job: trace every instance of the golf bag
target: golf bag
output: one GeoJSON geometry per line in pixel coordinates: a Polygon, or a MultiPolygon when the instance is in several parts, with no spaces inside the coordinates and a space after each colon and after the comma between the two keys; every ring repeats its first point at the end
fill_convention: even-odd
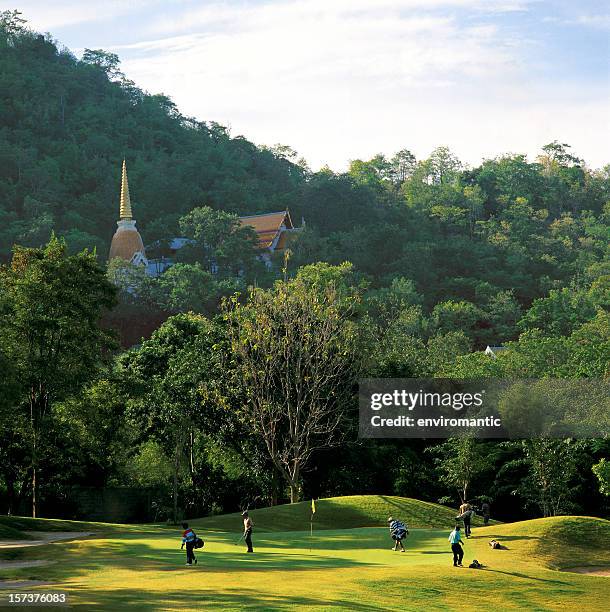
{"type": "Polygon", "coordinates": [[[203,548],[204,544],[204,542],[201,538],[197,537],[195,540],[194,548],[198,549],[203,548]]]}

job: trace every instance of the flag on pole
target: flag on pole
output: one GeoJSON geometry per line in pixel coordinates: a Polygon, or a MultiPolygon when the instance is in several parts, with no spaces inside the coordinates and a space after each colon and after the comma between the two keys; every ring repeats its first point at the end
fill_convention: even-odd
{"type": "Polygon", "coordinates": [[[311,544],[313,537],[313,520],[316,509],[315,501],[312,497],[311,504],[310,526],[310,553],[311,551],[311,544]]]}

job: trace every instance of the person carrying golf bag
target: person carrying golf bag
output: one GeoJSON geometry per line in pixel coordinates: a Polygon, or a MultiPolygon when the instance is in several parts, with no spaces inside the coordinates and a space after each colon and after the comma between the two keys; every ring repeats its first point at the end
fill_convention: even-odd
{"type": "Polygon", "coordinates": [[[246,544],[248,553],[253,553],[252,540],[252,531],[253,523],[247,511],[242,512],[244,528],[244,532],[243,537],[246,544]]]}
{"type": "Polygon", "coordinates": [[[181,551],[186,546],[186,556],[187,560],[186,565],[190,566],[198,563],[194,553],[194,549],[196,544],[197,537],[195,533],[192,529],[188,527],[188,523],[182,523],[183,529],[181,551]]]}
{"type": "Polygon", "coordinates": [[[406,552],[402,542],[402,541],[409,533],[407,526],[402,522],[389,516],[388,520],[390,533],[391,538],[396,542],[392,550],[397,551],[399,546],[402,552],[406,552]]]}

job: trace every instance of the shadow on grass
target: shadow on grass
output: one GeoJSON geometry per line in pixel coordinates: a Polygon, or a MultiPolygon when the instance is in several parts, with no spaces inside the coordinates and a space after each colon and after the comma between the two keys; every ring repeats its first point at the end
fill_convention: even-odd
{"type": "MultiPolygon", "coordinates": [[[[504,541],[509,541],[530,540],[540,540],[540,536],[536,536],[516,535],[517,536],[497,535],[489,534],[489,539],[496,539],[501,542],[504,541]]],[[[481,537],[483,536],[478,536],[481,537]]]]}
{"type": "Polygon", "coordinates": [[[442,551],[438,550],[440,551],[412,551],[421,554],[441,554],[452,555],[452,550],[442,551]]]}
{"type": "Polygon", "coordinates": [[[135,589],[122,589],[114,591],[95,591],[79,588],[71,589],[72,601],[91,610],[130,609],[154,610],[183,609],[187,608],[216,610],[225,609],[253,609],[257,610],[308,609],[318,606],[328,609],[343,608],[360,612],[371,612],[379,610],[378,606],[352,600],[337,598],[327,599],[285,594],[264,593],[250,588],[236,589],[226,589],[221,593],[193,585],[188,591],[146,591],[135,589]]]}
{"type": "MultiPolygon", "coordinates": [[[[140,542],[129,542],[109,541],[101,548],[90,549],[82,546],[70,546],[52,551],[47,547],[46,555],[39,555],[43,558],[52,558],[58,562],[49,566],[1,570],[2,577],[13,579],[43,580],[47,582],[58,583],[75,578],[81,578],[105,571],[129,570],[144,574],[148,572],[160,572],[183,571],[186,558],[185,552],[179,548],[162,548],[140,542]]],[[[197,552],[198,568],[208,573],[243,572],[252,572],[272,570],[299,571],[371,566],[369,563],[336,556],[323,556],[296,553],[286,554],[279,552],[255,552],[252,556],[236,549],[236,551],[197,552]]]]}
{"type": "MultiPolygon", "coordinates": [[[[393,546],[394,542],[385,528],[359,528],[347,531],[339,532],[329,530],[316,533],[312,536],[305,532],[292,532],[295,537],[286,537],[283,541],[275,537],[269,537],[268,533],[254,534],[253,538],[255,549],[257,545],[265,548],[280,549],[288,547],[292,549],[305,551],[314,550],[339,550],[343,551],[358,550],[384,550],[393,546]]],[[[437,530],[411,529],[409,535],[402,541],[406,548],[415,549],[441,546],[448,532],[437,530]]],[[[232,543],[229,538],[220,537],[215,540],[226,543],[232,543]]]]}
{"type": "Polygon", "coordinates": [[[501,570],[491,569],[489,567],[485,567],[480,571],[483,571],[507,575],[533,581],[556,585],[566,586],[570,586],[570,583],[565,581],[550,579],[540,578],[518,572],[510,572],[501,570]]]}

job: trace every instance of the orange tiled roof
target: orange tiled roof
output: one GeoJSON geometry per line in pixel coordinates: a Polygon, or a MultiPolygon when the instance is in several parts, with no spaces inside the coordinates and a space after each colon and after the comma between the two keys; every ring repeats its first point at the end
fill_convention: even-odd
{"type": "Polygon", "coordinates": [[[252,226],[258,235],[259,248],[266,249],[271,247],[275,238],[280,231],[281,226],[284,225],[286,229],[292,229],[293,225],[288,211],[283,211],[279,212],[240,217],[239,220],[242,226],[252,226]]]}
{"type": "Polygon", "coordinates": [[[281,232],[276,246],[276,250],[279,251],[283,250],[295,239],[298,234],[291,232],[281,232]]]}

